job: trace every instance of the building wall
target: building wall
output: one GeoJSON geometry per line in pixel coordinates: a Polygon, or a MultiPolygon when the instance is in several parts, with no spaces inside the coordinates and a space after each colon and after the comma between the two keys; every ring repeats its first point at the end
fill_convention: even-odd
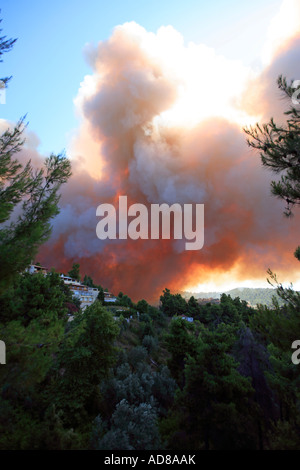
{"type": "Polygon", "coordinates": [[[79,298],[81,302],[81,308],[84,310],[86,307],[91,305],[97,298],[99,292],[98,289],[89,287],[84,285],[78,281],[71,278],[67,276],[61,275],[62,278],[65,284],[69,287],[73,294],[79,298]]]}

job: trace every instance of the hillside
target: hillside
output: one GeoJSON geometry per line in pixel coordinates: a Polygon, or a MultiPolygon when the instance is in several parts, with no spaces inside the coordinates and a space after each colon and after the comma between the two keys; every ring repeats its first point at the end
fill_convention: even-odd
{"type": "MultiPolygon", "coordinates": [[[[270,306],[272,305],[272,299],[274,295],[280,304],[283,303],[276,293],[276,289],[270,288],[245,288],[241,287],[226,291],[225,294],[229,295],[233,298],[239,297],[240,299],[249,302],[253,306],[259,304],[270,306]]],[[[185,298],[189,298],[193,295],[196,299],[201,298],[215,298],[219,299],[223,292],[187,292],[185,291],[180,294],[185,298]]]]}

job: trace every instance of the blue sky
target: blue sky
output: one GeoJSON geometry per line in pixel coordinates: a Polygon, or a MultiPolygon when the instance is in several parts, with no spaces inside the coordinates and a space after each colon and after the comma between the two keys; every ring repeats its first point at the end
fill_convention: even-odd
{"type": "Polygon", "coordinates": [[[264,43],[269,22],[279,9],[281,0],[255,0],[243,2],[236,0],[215,0],[210,2],[198,0],[123,1],[115,0],[108,2],[93,0],[80,1],[68,0],[39,1],[1,0],[2,31],[7,37],[19,38],[13,50],[4,56],[4,61],[1,65],[1,76],[12,75],[13,77],[6,94],[6,104],[0,107],[0,117],[14,122],[26,113],[30,129],[36,133],[40,140],[39,151],[46,154],[52,151],[57,153],[66,148],[70,134],[78,125],[74,110],[73,100],[85,75],[91,72],[83,54],[83,48],[88,43],[95,43],[109,38],[115,26],[128,21],[135,21],[149,31],[156,32],[161,25],[172,25],[184,38],[185,42],[203,43],[229,59],[239,59],[246,65],[259,69],[261,48],[264,43]]]}

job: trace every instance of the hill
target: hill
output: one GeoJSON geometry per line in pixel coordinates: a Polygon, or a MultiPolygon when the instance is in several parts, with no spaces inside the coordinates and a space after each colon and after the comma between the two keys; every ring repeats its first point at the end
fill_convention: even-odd
{"type": "MultiPolygon", "coordinates": [[[[273,295],[278,301],[281,305],[283,302],[276,293],[276,289],[270,288],[247,288],[241,287],[226,291],[225,294],[229,295],[233,298],[239,297],[240,299],[249,302],[253,306],[260,304],[271,306],[273,295]]],[[[214,298],[219,299],[223,292],[188,292],[184,291],[180,294],[185,298],[189,298],[193,295],[196,299],[201,298],[214,298]]]]}

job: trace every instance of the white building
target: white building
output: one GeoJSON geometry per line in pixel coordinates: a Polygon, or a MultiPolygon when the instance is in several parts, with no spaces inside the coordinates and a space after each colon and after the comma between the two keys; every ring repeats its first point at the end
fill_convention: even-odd
{"type": "Polygon", "coordinates": [[[48,273],[48,268],[44,267],[40,265],[30,265],[29,267],[25,269],[25,272],[27,272],[31,274],[39,273],[40,272],[45,275],[48,273]]]}
{"type": "MultiPolygon", "coordinates": [[[[97,298],[99,292],[97,288],[93,288],[86,286],[80,282],[61,273],[60,277],[64,282],[71,290],[73,295],[79,298],[81,302],[81,307],[83,310],[88,306],[92,304],[97,298]]],[[[35,274],[40,272],[46,276],[48,272],[48,268],[38,265],[30,265],[25,271],[31,274],[35,274]]]]}
{"type": "Polygon", "coordinates": [[[95,288],[89,287],[74,279],[65,275],[61,274],[61,277],[65,284],[69,287],[72,292],[72,294],[80,299],[81,303],[81,308],[84,310],[86,307],[91,305],[97,298],[99,292],[97,288],[95,288]]]}
{"type": "Polygon", "coordinates": [[[113,303],[117,301],[117,299],[112,293],[104,291],[104,301],[107,302],[111,302],[113,303]]]}

